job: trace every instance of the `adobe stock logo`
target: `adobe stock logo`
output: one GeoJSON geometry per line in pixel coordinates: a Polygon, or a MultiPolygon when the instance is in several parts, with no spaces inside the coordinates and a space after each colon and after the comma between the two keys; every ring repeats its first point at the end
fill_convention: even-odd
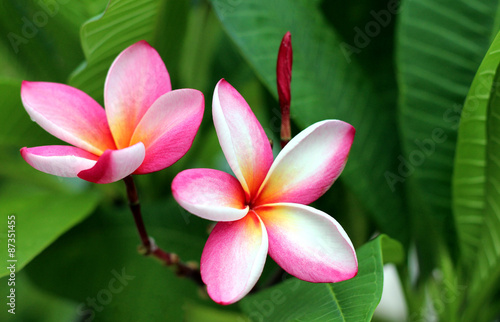
{"type": "Polygon", "coordinates": [[[50,18],[54,17],[59,11],[61,4],[65,4],[69,2],[69,0],[46,0],[44,1],[40,0],[36,3],[42,9],[34,13],[30,20],[25,16],[21,17],[22,24],[23,22],[20,32],[20,36],[18,33],[10,32],[7,35],[9,41],[15,53],[19,53],[19,47],[24,44],[26,44],[39,33],[40,29],[44,27],[48,24],[50,18]]]}

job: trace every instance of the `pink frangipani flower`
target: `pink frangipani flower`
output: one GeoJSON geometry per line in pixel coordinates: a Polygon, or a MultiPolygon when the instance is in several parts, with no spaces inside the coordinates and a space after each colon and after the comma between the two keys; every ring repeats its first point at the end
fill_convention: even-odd
{"type": "Polygon", "coordinates": [[[343,229],[334,219],[325,213],[306,205],[314,201],[326,192],[343,170],[356,131],[350,124],[336,120],[326,120],[312,125],[300,133],[287,144],[274,161],[271,146],[263,129],[243,97],[226,80],[221,80],[216,86],[213,99],[213,118],[220,144],[227,160],[236,177],[221,171],[209,169],[192,169],[181,172],[174,179],[172,184],[173,196],[182,207],[200,217],[217,222],[207,241],[201,259],[201,275],[212,299],[221,304],[231,304],[241,299],[253,288],[261,274],[268,253],[287,272],[303,280],[311,282],[337,282],[352,278],[357,274],[357,258],[352,243],[343,229]]]}
{"type": "Polygon", "coordinates": [[[159,54],[146,41],[141,41],[124,50],[115,60],[110,68],[105,82],[104,95],[105,110],[87,94],[73,87],[56,83],[23,81],[21,91],[23,104],[30,117],[49,133],[74,146],[55,145],[21,149],[21,156],[35,169],[54,175],[66,177],[79,177],[90,182],[107,183],[117,181],[131,174],[144,174],[161,170],[171,165],[181,158],[190,148],[201,122],[204,108],[204,100],[202,92],[192,89],[181,89],[172,91],[169,74],[159,54]]]}

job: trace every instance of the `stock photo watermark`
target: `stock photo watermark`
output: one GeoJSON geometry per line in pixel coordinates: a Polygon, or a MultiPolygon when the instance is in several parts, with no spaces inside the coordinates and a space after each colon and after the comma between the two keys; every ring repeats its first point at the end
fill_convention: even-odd
{"type": "Polygon", "coordinates": [[[23,44],[27,44],[30,40],[37,36],[40,30],[48,24],[51,18],[55,16],[59,12],[60,6],[69,2],[71,0],[52,0],[46,1],[39,0],[37,3],[41,10],[36,11],[30,18],[25,16],[21,17],[22,26],[18,32],[8,32],[7,37],[15,53],[19,53],[19,49],[23,44]]]}
{"type": "Polygon", "coordinates": [[[113,277],[109,281],[107,285],[102,289],[98,291],[95,297],[87,297],[85,302],[80,303],[77,308],[77,314],[85,319],[82,321],[88,322],[92,321],[96,318],[96,313],[102,312],[105,308],[105,306],[109,305],[113,300],[113,296],[118,294],[122,292],[129,283],[129,281],[135,280],[135,276],[129,275],[126,272],[124,267],[120,273],[113,269],[110,273],[113,277]]]}
{"type": "Polygon", "coordinates": [[[16,218],[14,214],[7,217],[7,248],[8,256],[6,268],[9,272],[7,283],[9,287],[7,299],[8,313],[15,314],[16,308],[16,263],[17,265],[15,242],[16,244],[16,218]]]}

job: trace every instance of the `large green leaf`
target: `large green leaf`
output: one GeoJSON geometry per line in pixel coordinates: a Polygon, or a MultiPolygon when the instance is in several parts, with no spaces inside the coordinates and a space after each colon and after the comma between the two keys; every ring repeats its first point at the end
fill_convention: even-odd
{"type": "Polygon", "coordinates": [[[463,108],[458,135],[453,182],[453,208],[459,240],[462,251],[462,263],[468,267],[474,264],[477,252],[483,249],[482,240],[486,227],[484,223],[486,168],[487,164],[486,159],[487,140],[486,127],[486,113],[497,68],[500,62],[500,39],[498,35],[492,44],[476,74],[463,108]]]}
{"type": "Polygon", "coordinates": [[[458,230],[462,247],[467,251],[463,253],[462,261],[467,268],[465,279],[469,284],[466,313],[464,319],[475,317],[488,301],[491,295],[499,289],[498,284],[500,278],[500,207],[498,203],[500,199],[500,114],[499,86],[500,78],[499,68],[500,64],[500,33],[495,39],[477,73],[466,101],[460,125],[454,181],[454,201],[458,230]]]}
{"type": "Polygon", "coordinates": [[[67,1],[45,0],[36,1],[22,0],[5,0],[0,3],[0,31],[2,35],[0,40],[8,50],[8,54],[15,59],[17,63],[27,76],[36,80],[64,81],[70,72],[84,59],[79,46],[78,31],[80,26],[89,16],[93,11],[92,7],[100,6],[96,1],[91,1],[89,6],[88,1],[67,1]]]}
{"type": "Polygon", "coordinates": [[[500,35],[497,35],[485,57],[475,77],[466,100],[460,123],[454,177],[453,203],[460,243],[463,250],[461,263],[467,268],[464,279],[469,285],[465,315],[465,319],[475,317],[494,292],[498,290],[498,282],[500,278],[500,251],[497,245],[500,243],[500,225],[498,221],[500,210],[497,203],[500,196],[498,181],[500,177],[499,162],[499,135],[498,131],[499,123],[500,104],[498,97],[500,74],[498,70],[500,63],[500,35]]]}
{"type": "MultiPolygon", "coordinates": [[[[12,183],[4,182],[0,189],[0,217],[2,221],[0,228],[0,238],[4,241],[5,249],[0,254],[0,261],[5,263],[10,259],[17,260],[15,269],[20,270],[61,235],[89,215],[96,206],[99,199],[97,194],[88,192],[76,193],[71,193],[72,189],[50,190],[21,182],[12,183]],[[7,252],[7,243],[14,246],[10,247],[15,251],[14,256],[7,252]]],[[[7,269],[0,271],[0,277],[8,274],[7,269]]]]}
{"type": "Polygon", "coordinates": [[[383,266],[385,262],[400,262],[403,256],[403,252],[400,244],[386,236],[382,235],[362,246],[357,252],[359,267],[358,275],[352,279],[343,282],[331,284],[317,284],[304,282],[294,278],[286,281],[276,286],[252,296],[247,297],[241,301],[241,306],[251,319],[255,321],[349,321],[357,322],[370,321],[382,295],[383,279],[383,266]]]}
{"type": "Polygon", "coordinates": [[[404,173],[400,173],[401,177],[415,179],[415,192],[413,196],[419,206],[418,215],[421,219],[422,210],[450,227],[451,221],[451,181],[456,141],[456,134],[462,106],[475,73],[496,31],[492,30],[498,6],[497,0],[479,2],[472,0],[461,1],[451,4],[447,1],[425,0],[403,1],[397,38],[397,60],[400,95],[400,129],[403,139],[404,154],[400,159],[402,164],[406,163],[404,173]]]}
{"type": "MultiPolygon", "coordinates": [[[[276,96],[275,70],[278,49],[281,39],[287,30],[291,31],[294,51],[294,63],[292,79],[292,117],[302,129],[317,121],[330,118],[341,119],[350,123],[358,130],[345,171],[341,176],[356,193],[374,215],[379,227],[385,232],[401,240],[405,240],[408,235],[408,225],[402,203],[403,189],[391,189],[391,183],[387,181],[386,176],[388,172],[397,173],[398,140],[394,135],[396,126],[393,111],[390,105],[384,104],[355,61],[348,61],[340,38],[328,25],[314,4],[306,1],[264,0],[241,2],[213,1],[212,3],[227,32],[269,90],[276,96]]],[[[276,123],[263,124],[265,129],[278,130],[276,123]]],[[[239,86],[229,79],[235,87],[239,86]]]]}

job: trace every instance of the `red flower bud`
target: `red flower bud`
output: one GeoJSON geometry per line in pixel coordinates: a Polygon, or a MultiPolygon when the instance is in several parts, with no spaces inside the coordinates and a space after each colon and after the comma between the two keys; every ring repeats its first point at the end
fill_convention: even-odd
{"type": "Polygon", "coordinates": [[[293,55],[291,41],[291,35],[288,31],[283,38],[279,49],[276,72],[277,74],[277,84],[279,100],[280,104],[282,121],[281,124],[281,146],[284,147],[291,138],[290,119],[290,112],[291,92],[290,87],[291,81],[292,67],[293,55]]]}

